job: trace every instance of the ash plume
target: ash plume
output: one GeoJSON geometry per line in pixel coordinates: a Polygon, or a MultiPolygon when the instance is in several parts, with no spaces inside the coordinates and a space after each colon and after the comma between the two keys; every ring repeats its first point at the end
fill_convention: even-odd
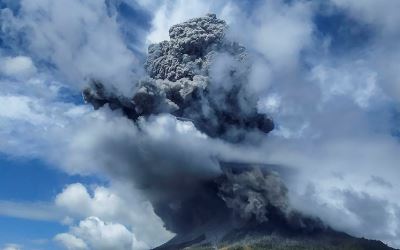
{"type": "Polygon", "coordinates": [[[225,202],[227,207],[232,209],[234,213],[237,213],[242,219],[249,220],[253,218],[262,223],[268,221],[268,215],[269,207],[276,208],[284,214],[289,212],[289,207],[287,195],[287,189],[277,173],[266,171],[262,172],[259,168],[255,168],[250,171],[245,171],[238,173],[233,171],[238,171],[226,167],[225,172],[226,177],[219,187],[219,195],[225,202]]]}
{"type": "Polygon", "coordinates": [[[108,90],[103,84],[97,81],[92,81],[90,87],[84,90],[83,94],[86,101],[98,108],[108,103],[112,109],[122,109],[125,115],[134,121],[142,116],[148,116],[154,114],[169,113],[181,119],[192,121],[199,130],[211,137],[216,137],[238,142],[250,131],[270,132],[274,126],[272,120],[265,115],[257,112],[256,106],[257,98],[246,85],[251,64],[245,48],[239,44],[226,39],[225,34],[228,27],[224,21],[217,19],[215,15],[210,14],[205,17],[192,19],[186,22],[172,26],[169,32],[170,40],[150,45],[148,51],[148,56],[145,66],[148,75],[138,81],[135,94],[131,97],[126,97],[108,90]]]}
{"type": "MultiPolygon", "coordinates": [[[[83,94],[86,101],[90,103],[97,109],[107,104],[112,110],[121,110],[124,115],[133,121],[132,126],[138,129],[136,142],[127,142],[123,148],[119,148],[114,145],[110,151],[124,152],[128,167],[120,176],[130,179],[145,193],[151,202],[157,215],[163,220],[167,229],[177,234],[170,244],[179,244],[197,239],[201,240],[222,237],[233,228],[265,226],[285,230],[320,230],[324,227],[320,221],[308,218],[292,210],[289,205],[288,191],[278,173],[268,170],[267,166],[259,165],[222,162],[212,152],[212,147],[203,141],[208,140],[217,143],[244,143],[249,135],[262,135],[270,132],[275,127],[268,115],[257,113],[257,94],[251,91],[248,85],[251,60],[245,48],[241,45],[228,39],[226,35],[228,25],[211,13],[205,17],[195,18],[183,23],[172,26],[169,32],[171,40],[149,45],[148,56],[145,66],[147,75],[138,81],[134,95],[128,97],[108,88],[99,81],[93,80],[83,94]],[[191,141],[183,140],[172,134],[168,139],[169,146],[147,136],[148,129],[155,117],[167,114],[176,118],[176,122],[193,123],[196,129],[207,136],[191,141]],[[197,144],[201,146],[188,149],[197,144]]],[[[114,174],[118,174],[118,170],[110,169],[114,174]]]]}

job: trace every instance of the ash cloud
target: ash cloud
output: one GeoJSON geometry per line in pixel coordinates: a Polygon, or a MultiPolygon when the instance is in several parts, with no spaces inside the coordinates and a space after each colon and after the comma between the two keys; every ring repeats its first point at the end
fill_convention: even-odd
{"type": "Polygon", "coordinates": [[[272,120],[266,115],[257,112],[257,97],[247,86],[250,71],[251,61],[244,47],[225,38],[225,34],[228,27],[224,21],[216,18],[212,13],[205,17],[192,19],[186,22],[172,26],[169,32],[170,40],[149,46],[147,61],[145,65],[148,76],[138,81],[135,94],[130,97],[121,96],[105,88],[103,84],[97,81],[93,81],[90,88],[85,89],[84,96],[86,101],[92,103],[94,107],[98,108],[109,102],[111,109],[122,109],[125,115],[134,120],[142,116],[148,116],[152,114],[169,113],[180,119],[192,121],[199,130],[211,137],[217,137],[232,141],[242,141],[249,131],[268,133],[274,128],[272,120]]]}
{"type": "Polygon", "coordinates": [[[276,208],[284,214],[288,213],[290,210],[287,195],[288,190],[277,173],[268,171],[264,172],[257,168],[237,173],[235,169],[227,168],[225,170],[226,177],[219,188],[219,195],[225,202],[228,208],[231,208],[234,212],[238,213],[241,218],[248,220],[254,218],[260,222],[267,222],[269,216],[268,212],[270,207],[276,208]]]}
{"type": "Polygon", "coordinates": [[[229,28],[226,23],[211,13],[203,17],[197,18],[172,26],[169,32],[170,40],[149,46],[148,56],[145,66],[147,76],[139,80],[133,96],[122,96],[99,81],[93,80],[83,93],[85,100],[98,109],[106,105],[112,109],[120,111],[124,116],[133,121],[130,126],[130,136],[125,135],[121,143],[117,137],[107,146],[108,150],[100,150],[118,158],[107,170],[119,178],[132,180],[147,196],[153,205],[155,211],[163,220],[167,229],[178,235],[171,242],[184,242],[200,236],[208,238],[210,233],[217,235],[236,227],[277,224],[281,227],[295,230],[324,229],[320,221],[308,218],[292,210],[289,205],[288,191],[278,173],[270,171],[266,166],[247,163],[221,162],[222,155],[234,145],[245,144],[253,141],[254,135],[268,134],[274,127],[272,120],[266,115],[257,112],[257,94],[249,86],[252,63],[251,57],[242,45],[227,38],[226,33],[229,28]]]}

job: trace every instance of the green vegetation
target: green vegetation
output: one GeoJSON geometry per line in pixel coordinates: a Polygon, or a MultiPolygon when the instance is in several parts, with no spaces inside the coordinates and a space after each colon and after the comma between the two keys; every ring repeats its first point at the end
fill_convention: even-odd
{"type": "Polygon", "coordinates": [[[284,238],[277,236],[265,236],[254,239],[246,239],[235,242],[224,242],[216,246],[204,245],[193,246],[185,248],[185,250],[262,250],[380,250],[386,249],[384,250],[392,249],[383,244],[382,242],[350,237],[335,238],[335,237],[330,238],[322,237],[317,239],[295,238],[284,238]]]}

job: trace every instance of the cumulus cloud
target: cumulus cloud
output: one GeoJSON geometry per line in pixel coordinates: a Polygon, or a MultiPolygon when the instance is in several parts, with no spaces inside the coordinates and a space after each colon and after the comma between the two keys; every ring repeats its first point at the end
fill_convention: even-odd
{"type": "Polygon", "coordinates": [[[88,249],[88,247],[86,243],[81,239],[71,234],[66,233],[62,233],[57,235],[56,235],[54,239],[65,247],[66,249],[71,250],[79,250],[88,249]]]}
{"type": "Polygon", "coordinates": [[[142,242],[138,242],[133,234],[123,225],[114,223],[106,223],[96,217],[89,217],[79,223],[79,225],[71,228],[69,233],[63,233],[55,236],[55,240],[59,242],[67,248],[65,249],[90,249],[109,250],[113,249],[130,250],[148,249],[150,247],[142,242]]]}
{"type": "Polygon", "coordinates": [[[154,247],[164,242],[170,238],[172,234],[165,230],[163,226],[163,222],[154,214],[152,206],[144,198],[140,198],[140,195],[134,193],[134,189],[126,186],[112,189],[100,186],[94,188],[91,195],[88,189],[80,183],[68,185],[62,192],[57,195],[54,202],[57,209],[63,211],[67,216],[69,224],[73,224],[72,218],[79,221],[91,216],[94,216],[106,221],[129,226],[130,230],[135,237],[135,241],[139,241],[143,244],[154,247]],[[129,194],[123,194],[127,187],[130,191],[129,194]]]}

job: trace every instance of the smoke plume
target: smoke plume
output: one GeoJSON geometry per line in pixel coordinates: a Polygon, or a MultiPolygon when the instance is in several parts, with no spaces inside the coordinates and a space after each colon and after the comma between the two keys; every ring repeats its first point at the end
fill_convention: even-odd
{"type": "Polygon", "coordinates": [[[269,133],[275,127],[268,115],[257,113],[257,95],[248,85],[252,60],[245,48],[241,45],[227,38],[226,33],[229,28],[225,22],[210,14],[204,17],[197,18],[172,26],[169,32],[170,40],[149,46],[147,61],[144,66],[148,75],[137,81],[136,91],[133,96],[123,96],[117,90],[109,89],[99,81],[93,80],[83,94],[86,101],[92,104],[95,110],[107,104],[112,110],[119,110],[132,121],[132,130],[136,131],[134,141],[127,142],[123,148],[113,145],[109,151],[122,151],[128,166],[121,172],[117,168],[109,170],[122,178],[131,179],[148,197],[157,213],[164,222],[167,229],[177,234],[173,241],[180,242],[190,241],[200,236],[204,238],[215,237],[233,228],[264,225],[274,225],[291,230],[324,228],[319,221],[307,218],[292,210],[289,205],[288,191],[278,173],[262,165],[222,162],[212,150],[218,145],[246,143],[258,135],[269,133]],[[157,124],[171,122],[172,116],[175,120],[175,124],[187,124],[187,130],[194,131],[197,136],[175,136],[171,129],[167,138],[160,140],[151,136],[157,124]]]}
{"type": "Polygon", "coordinates": [[[225,33],[228,27],[224,21],[217,19],[215,15],[211,14],[202,18],[196,18],[174,26],[169,30],[170,40],[150,45],[148,51],[148,57],[145,66],[148,76],[138,81],[136,92],[131,98],[118,95],[107,89],[98,81],[93,81],[90,88],[84,91],[85,100],[91,103],[97,109],[108,102],[112,109],[121,108],[125,115],[134,120],[142,116],[148,116],[152,114],[170,113],[180,119],[192,121],[197,128],[209,136],[222,138],[233,141],[242,140],[249,130],[267,133],[273,129],[273,121],[265,115],[257,113],[255,93],[252,93],[246,85],[251,63],[245,48],[237,43],[225,39],[225,33]]]}

